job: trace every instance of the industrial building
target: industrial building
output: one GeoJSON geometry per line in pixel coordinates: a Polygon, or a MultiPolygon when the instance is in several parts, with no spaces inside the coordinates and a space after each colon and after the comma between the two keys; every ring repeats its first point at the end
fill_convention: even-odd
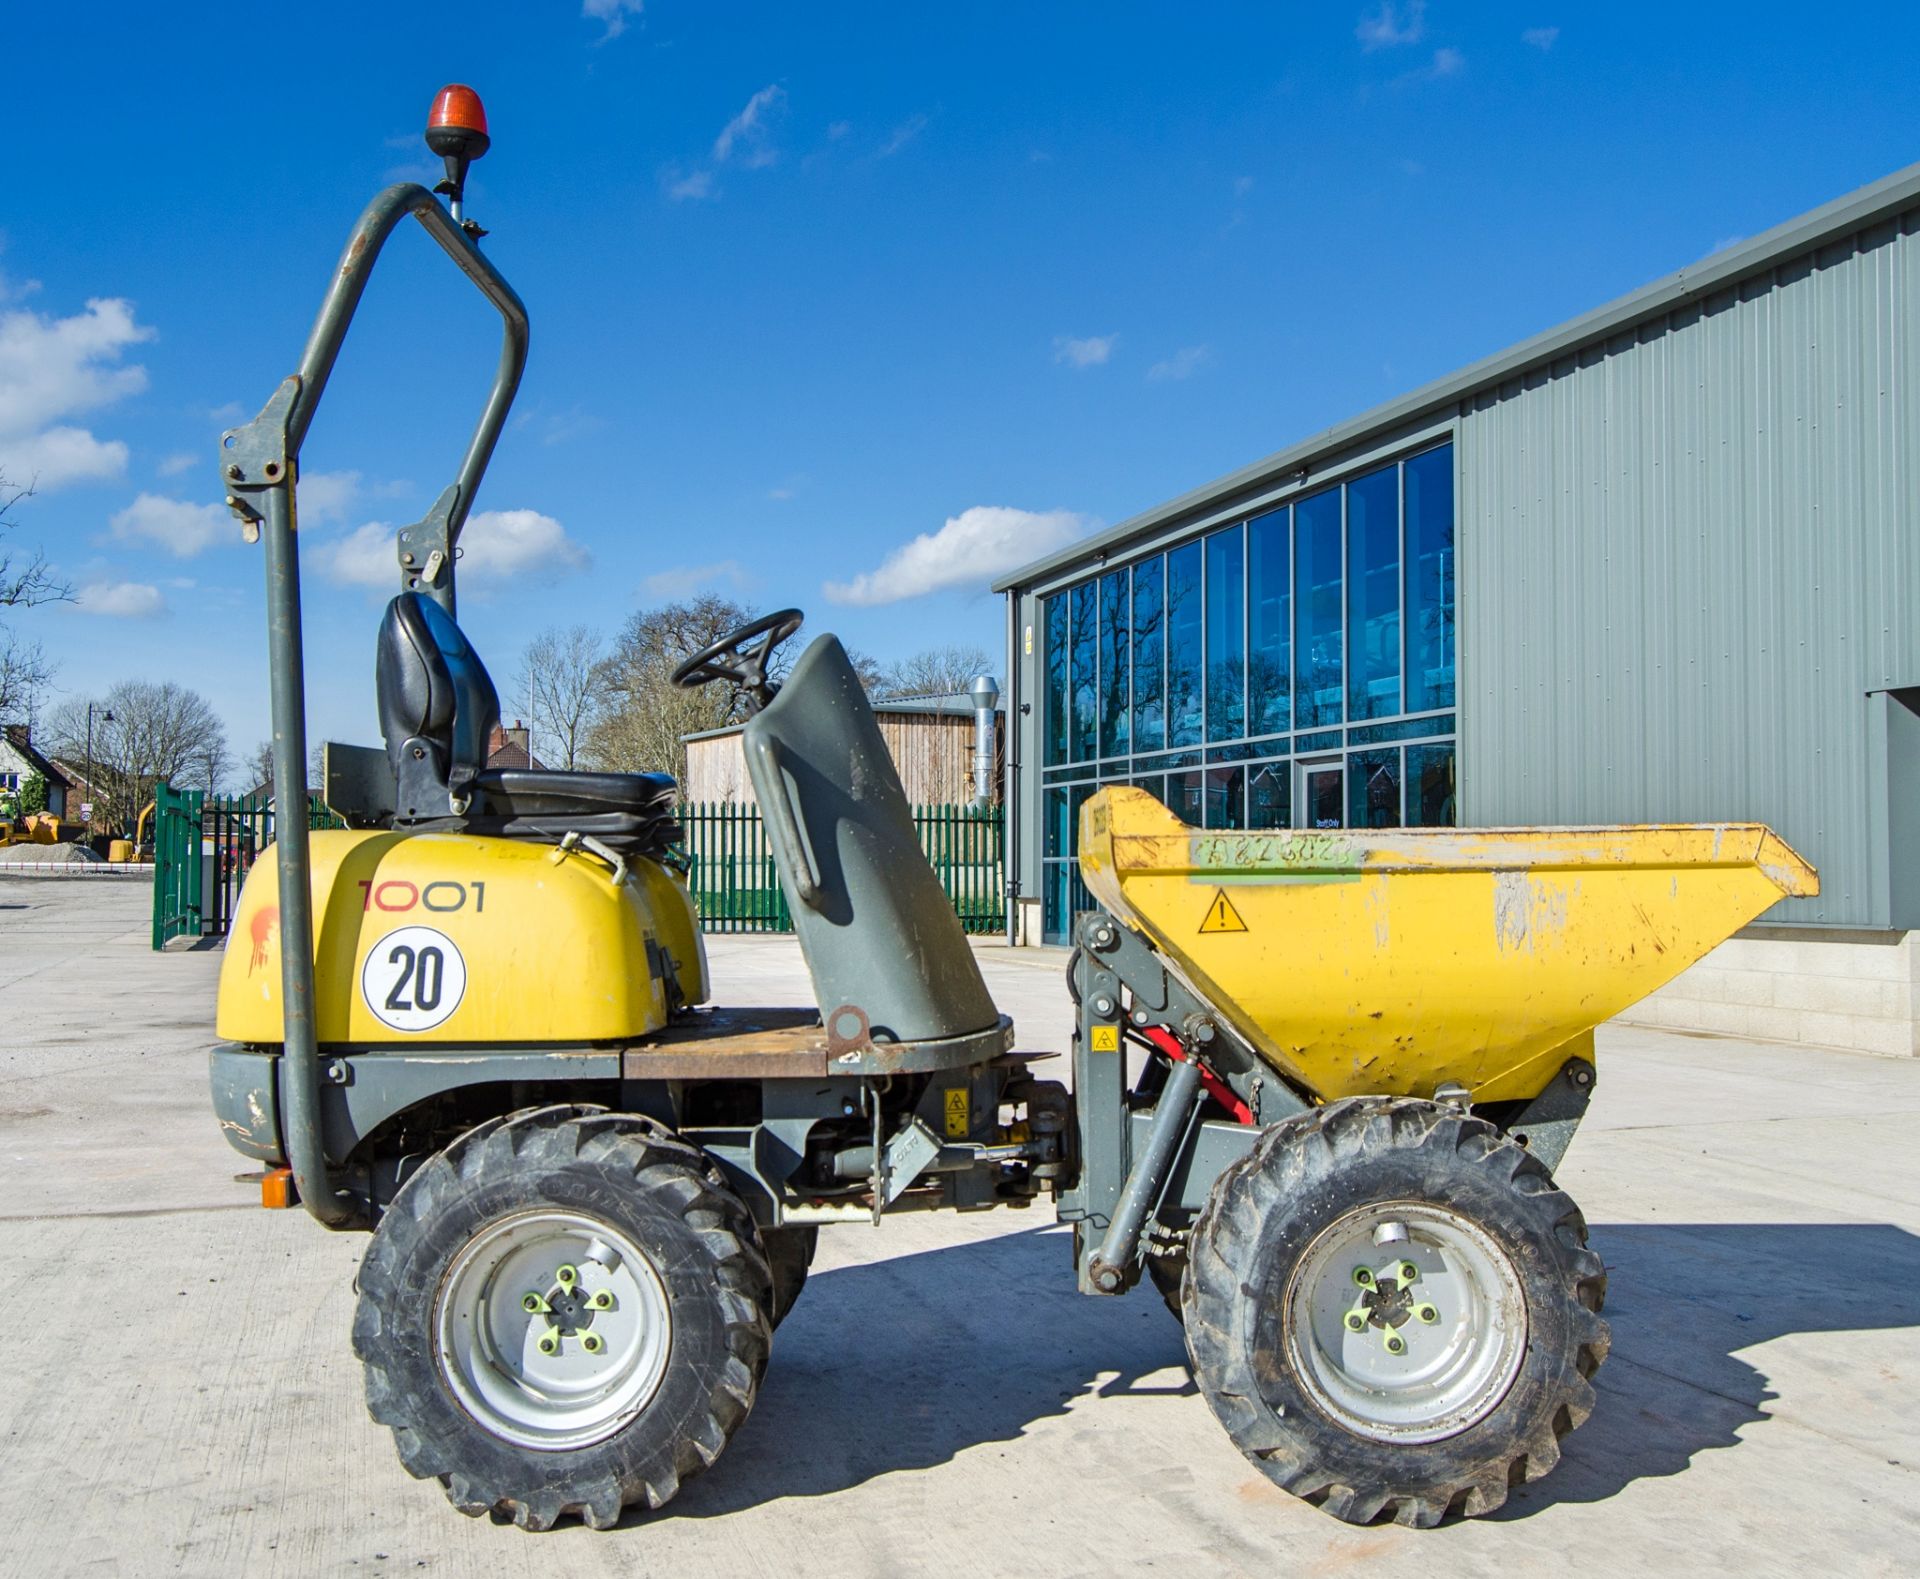
{"type": "Polygon", "coordinates": [[[1011,874],[1019,940],[1060,942],[1084,897],[1074,865],[1078,806],[1102,782],[1145,785],[1189,822],[1212,827],[1348,827],[1766,821],[1820,868],[1821,896],[1784,903],[1638,1011],[1659,1023],[1886,1052],[1920,1051],[1920,410],[1920,164],[1024,567],[995,587],[1008,596],[1011,874]]]}

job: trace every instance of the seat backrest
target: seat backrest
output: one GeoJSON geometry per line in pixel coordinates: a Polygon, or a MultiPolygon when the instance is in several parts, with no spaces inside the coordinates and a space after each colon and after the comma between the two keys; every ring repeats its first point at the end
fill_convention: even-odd
{"type": "Polygon", "coordinates": [[[429,597],[405,591],[390,602],[378,633],[376,687],[381,725],[397,786],[396,819],[403,822],[448,816],[464,808],[466,786],[485,765],[489,739],[499,720],[499,697],[483,664],[453,618],[429,597]]]}
{"type": "MultiPolygon", "coordinates": [[[[806,649],[771,703],[747,722],[743,732],[746,760],[823,1017],[849,1006],[863,1011],[876,1041],[947,1039],[991,1030],[998,1017],[958,918],[923,850],[900,780],[861,683],[837,638],[823,634],[806,649]]],[[[849,1035],[852,1026],[830,1022],[830,1028],[849,1035]]]]}

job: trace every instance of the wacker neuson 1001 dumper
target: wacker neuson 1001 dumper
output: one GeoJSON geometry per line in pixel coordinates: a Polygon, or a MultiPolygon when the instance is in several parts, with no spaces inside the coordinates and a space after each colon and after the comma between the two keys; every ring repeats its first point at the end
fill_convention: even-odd
{"type": "Polygon", "coordinates": [[[456,86],[437,98],[427,140],[448,166],[441,194],[405,183],[377,195],[351,234],[298,369],[220,450],[227,500],[266,558],[276,783],[303,783],[307,761],[296,524],[300,449],[369,273],[398,221],[412,214],[501,313],[506,333],[494,385],[455,478],[423,521],[404,530],[374,657],[383,748],[326,747],[324,797],[348,827],[315,833],[291,816],[246,880],[221,978],[213,1103],[231,1144],[260,1163],[263,1202],[301,1205],[329,1227],[370,1229],[352,1335],[374,1418],[392,1427],[406,1469],[439,1480],[456,1506],[544,1529],[567,1514],[610,1527],[629,1503],[658,1507],[717,1458],[750,1411],[781,1320],[801,1291],[820,1226],[1052,1198],[1088,1295],[1118,1296],[1148,1278],[1182,1321],[1196,1382],[1236,1444],[1280,1485],[1342,1519],[1426,1524],[1499,1507],[1512,1484],[1544,1473],[1593,1406],[1606,1272],[1554,1174],[1595,1089],[1592,1031],[1784,896],[1815,892],[1811,869],[1764,827],[1740,826],[1348,833],[1195,831],[1138,790],[1105,789],[1083,808],[1082,873],[1099,907],[1076,917],[1067,987],[1077,1007],[1070,1085],[1037,1077],[996,1008],[925,854],[860,680],[836,638],[818,635],[784,674],[775,653],[803,622],[785,609],[685,658],[676,685],[727,685],[745,706],[745,756],[815,992],[809,1005],[715,1009],[679,846],[675,784],[666,776],[487,768],[498,695],[456,620],[457,545],[526,359],[527,315],[461,211],[466,164],[488,148],[479,99],[456,86]]]}

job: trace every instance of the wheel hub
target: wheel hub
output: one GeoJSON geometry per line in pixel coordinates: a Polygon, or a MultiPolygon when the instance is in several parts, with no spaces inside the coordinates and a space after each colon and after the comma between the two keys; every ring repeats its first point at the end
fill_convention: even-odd
{"type": "Polygon", "coordinates": [[[671,1314],[664,1283],[649,1258],[630,1238],[586,1214],[549,1209],[501,1219],[477,1233],[450,1264],[437,1296],[434,1328],[440,1373],[460,1406],[489,1432],[526,1447],[561,1450],[588,1445],[615,1433],[650,1401],[664,1376],[671,1340],[671,1314]]]}
{"type": "Polygon", "coordinates": [[[1368,1206],[1349,1213],[1318,1233],[1302,1256],[1283,1298],[1290,1369],[1317,1406],[1349,1429],[1377,1440],[1412,1442],[1439,1440],[1466,1430],[1493,1411],[1510,1388],[1524,1354],[1528,1320],[1518,1275],[1504,1250],[1480,1227],[1457,1211],[1429,1203],[1403,1202],[1368,1206]]]}

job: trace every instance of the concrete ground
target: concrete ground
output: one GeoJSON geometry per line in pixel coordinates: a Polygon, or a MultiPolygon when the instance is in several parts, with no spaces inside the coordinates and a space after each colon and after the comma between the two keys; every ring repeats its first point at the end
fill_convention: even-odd
{"type": "MultiPolygon", "coordinates": [[[[1920,1184],[1914,1166],[1920,1063],[1616,1028],[1603,1031],[1596,1107],[1562,1172],[1612,1270],[1613,1355],[1597,1379],[1601,1405],[1547,1481],[1520,1489],[1499,1516],[1425,1532],[1347,1528],[1277,1492],[1231,1448],[1191,1384],[1177,1327],[1150,1293],[1104,1302],[1074,1294],[1065,1237],[1044,1209],[827,1230],[812,1282],[780,1336],[760,1403],[724,1459],[665,1511],[601,1536],[574,1525],[544,1537],[458,1516],[434,1485],[409,1480],[365,1410],[349,1340],[351,1281],[363,1238],[328,1235],[301,1212],[263,1213],[207,1114],[204,1073],[219,953],[147,951],[145,886],[0,878],[0,1290],[11,1319],[0,1370],[0,1574],[559,1574],[591,1576],[1196,1575],[1651,1573],[1912,1574],[1920,1544],[1920,1184]]],[[[1055,959],[986,950],[987,977],[1028,1047],[1065,1046],[1067,1016],[1055,959]]],[[[803,1001],[805,975],[788,940],[715,939],[715,977],[733,1001],[803,1001]]]]}

